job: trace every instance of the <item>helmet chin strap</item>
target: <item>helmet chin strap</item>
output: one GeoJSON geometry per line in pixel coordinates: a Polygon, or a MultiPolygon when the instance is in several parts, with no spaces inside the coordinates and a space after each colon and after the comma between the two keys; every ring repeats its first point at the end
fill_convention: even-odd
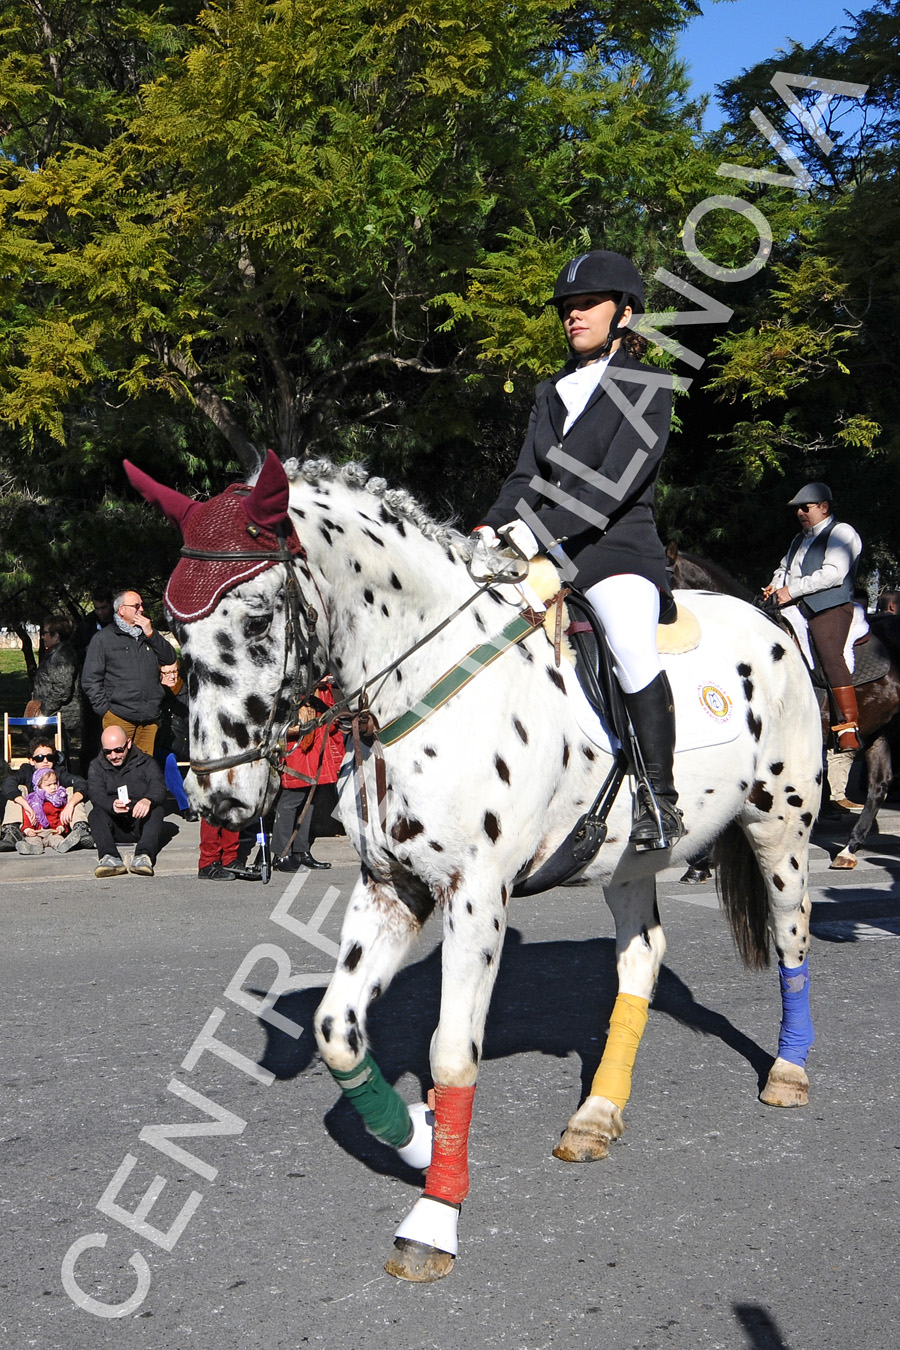
{"type": "Polygon", "coordinates": [[[625,293],[621,299],[610,322],[607,338],[602,345],[593,351],[585,354],[579,353],[579,364],[586,364],[606,357],[610,352],[614,342],[625,335],[627,329],[620,330],[619,325],[625,309],[629,305],[630,297],[625,293]]]}

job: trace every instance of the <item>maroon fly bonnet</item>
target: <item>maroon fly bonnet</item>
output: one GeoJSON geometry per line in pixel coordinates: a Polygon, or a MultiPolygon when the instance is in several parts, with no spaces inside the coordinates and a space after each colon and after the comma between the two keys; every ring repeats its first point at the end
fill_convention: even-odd
{"type": "Polygon", "coordinates": [[[123,466],[132,485],[181,529],[184,541],[181,557],[167,585],[163,601],[173,618],[187,624],[209,616],[224,593],[280,562],[306,557],[288,514],[289,484],[282,464],[273,451],[269,450],[255,485],[233,484],[206,502],[199,502],[160,484],[126,460],[123,466]]]}

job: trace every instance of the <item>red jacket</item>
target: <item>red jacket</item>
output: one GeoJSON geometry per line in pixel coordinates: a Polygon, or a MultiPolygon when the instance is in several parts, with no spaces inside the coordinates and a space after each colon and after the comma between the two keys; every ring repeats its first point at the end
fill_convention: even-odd
{"type": "MultiPolygon", "coordinates": [[[[308,749],[303,749],[309,738],[301,733],[299,740],[288,743],[288,752],[285,758],[285,769],[295,770],[294,774],[282,771],[281,781],[284,788],[301,789],[310,786],[312,781],[317,779],[320,784],[329,784],[337,781],[338,773],[345,751],[344,737],[335,724],[329,730],[320,727],[313,733],[312,744],[308,749]]],[[[334,696],[329,686],[318,686],[314,697],[328,708],[334,707],[334,696]]]]}

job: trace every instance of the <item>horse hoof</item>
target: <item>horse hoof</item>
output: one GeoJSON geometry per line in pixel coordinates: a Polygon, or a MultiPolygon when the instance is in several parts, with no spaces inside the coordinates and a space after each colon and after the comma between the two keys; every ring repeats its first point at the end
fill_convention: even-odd
{"type": "Polygon", "coordinates": [[[384,1269],[389,1275],[412,1282],[434,1282],[444,1278],[451,1272],[455,1259],[453,1255],[412,1239],[396,1238],[394,1242],[395,1253],[385,1264],[384,1269]]]}
{"type": "Polygon", "coordinates": [[[779,1107],[792,1107],[807,1106],[809,1098],[809,1080],[805,1069],[778,1057],[771,1068],[765,1087],[760,1094],[760,1101],[767,1105],[779,1107]]]}
{"type": "Polygon", "coordinates": [[[856,856],[845,848],[834,858],[830,865],[831,869],[854,869],[857,865],[857,860],[856,856]]]}
{"type": "Polygon", "coordinates": [[[621,1110],[607,1099],[599,1096],[589,1096],[578,1110],[570,1119],[558,1145],[553,1149],[553,1156],[565,1162],[584,1162],[597,1161],[608,1157],[610,1143],[621,1136],[625,1127],[621,1110]]]}
{"type": "Polygon", "coordinates": [[[691,865],[680,879],[680,884],[694,885],[704,883],[711,880],[712,874],[709,869],[696,867],[691,865]]]}
{"type": "Polygon", "coordinates": [[[583,1130],[567,1128],[563,1134],[558,1145],[553,1150],[553,1157],[566,1162],[585,1162],[598,1161],[608,1157],[610,1140],[607,1136],[593,1134],[583,1130]]]}

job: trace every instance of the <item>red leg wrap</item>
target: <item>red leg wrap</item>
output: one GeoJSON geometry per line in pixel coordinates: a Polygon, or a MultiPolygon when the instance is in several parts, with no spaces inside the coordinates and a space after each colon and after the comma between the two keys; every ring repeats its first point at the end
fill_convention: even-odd
{"type": "Polygon", "coordinates": [[[475,1087],[457,1087],[434,1085],[435,1121],[432,1160],[427,1172],[424,1196],[460,1204],[468,1194],[469,1184],[467,1155],[468,1137],[471,1120],[475,1087]]]}

